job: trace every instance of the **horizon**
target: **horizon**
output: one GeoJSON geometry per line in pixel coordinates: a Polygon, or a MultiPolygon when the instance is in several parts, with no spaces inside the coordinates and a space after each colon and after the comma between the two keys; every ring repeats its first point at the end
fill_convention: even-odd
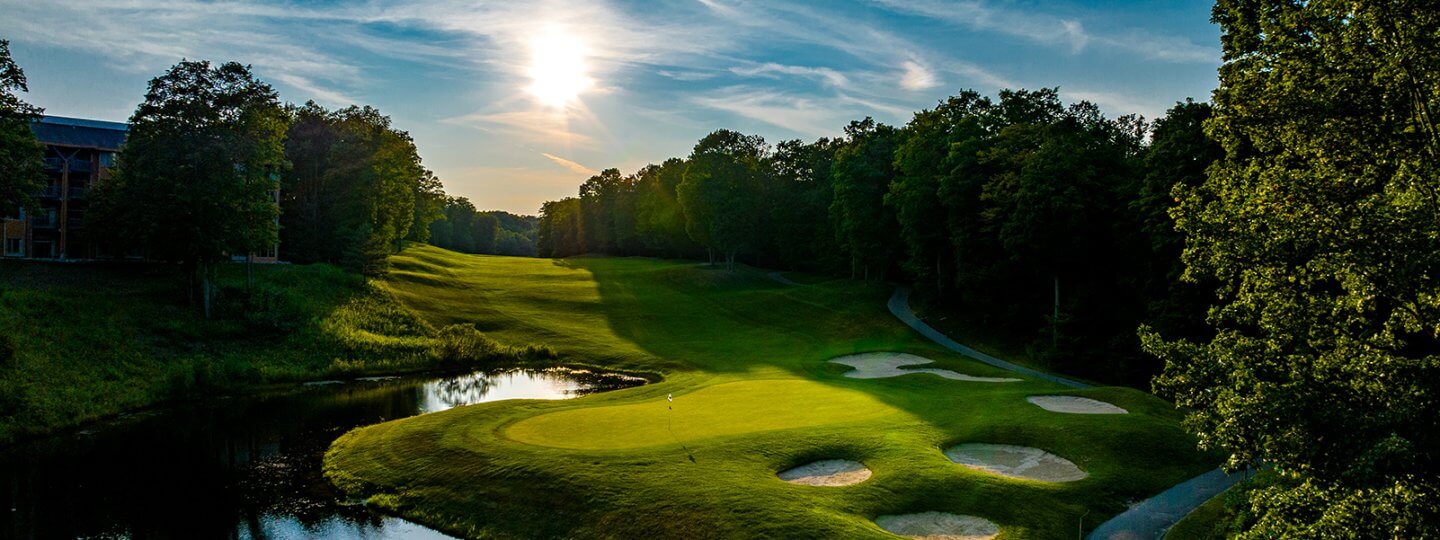
{"type": "Polygon", "coordinates": [[[0,0],[13,15],[0,23],[31,83],[27,99],[51,115],[126,122],[150,80],[183,58],[247,63],[289,103],[312,101],[331,107],[373,105],[414,138],[426,165],[441,178],[448,193],[469,198],[477,207],[534,216],[542,202],[575,195],[576,186],[602,169],[617,168],[628,174],[649,163],[686,156],[697,139],[720,127],[763,136],[769,143],[840,135],[847,122],[868,116],[895,126],[965,88],[992,96],[1002,88],[1059,87],[1065,101],[1093,101],[1110,117],[1137,113],[1152,121],[1179,100],[1209,100],[1220,59],[1217,28],[1209,22],[1209,3],[1185,2],[1158,8],[1127,2],[898,2],[884,0],[820,7],[801,2],[756,5],[709,0],[640,11],[630,2],[547,1],[533,5],[435,0],[382,6],[369,3],[329,2],[320,5],[270,1],[250,3],[141,0],[105,7],[67,0],[38,5],[0,0]],[[56,17],[84,22],[88,32],[54,32],[47,24],[56,17]]]}

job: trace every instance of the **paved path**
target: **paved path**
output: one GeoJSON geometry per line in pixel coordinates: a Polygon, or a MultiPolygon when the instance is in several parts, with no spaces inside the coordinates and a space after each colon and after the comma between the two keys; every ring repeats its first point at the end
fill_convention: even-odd
{"type": "Polygon", "coordinates": [[[802,286],[802,284],[785,277],[781,271],[774,271],[767,274],[768,277],[773,280],[782,284],[793,286],[802,286]]]}
{"type": "MultiPolygon", "coordinates": [[[[1086,540],[1159,540],[1175,524],[1193,510],[1249,475],[1245,473],[1227,474],[1218,468],[1186,481],[1139,503],[1097,527],[1086,540]]],[[[993,357],[956,342],[919,319],[909,305],[910,287],[899,286],[889,300],[888,309],[900,320],[926,337],[947,348],[990,365],[1028,376],[1076,388],[1089,388],[1091,385],[1035,370],[993,357]]],[[[776,273],[771,279],[784,279],[776,273]]]]}
{"type": "Polygon", "coordinates": [[[912,310],[909,304],[910,287],[899,286],[889,300],[888,307],[892,314],[924,336],[947,348],[990,365],[1034,378],[1040,379],[1076,388],[1090,388],[1090,385],[1055,375],[1035,370],[996,358],[956,342],[919,319],[912,310]]]}
{"type": "Polygon", "coordinates": [[[1162,538],[1169,529],[1193,510],[1242,480],[1250,476],[1249,472],[1226,473],[1218,468],[1184,482],[1141,502],[1099,526],[1087,536],[1087,540],[1157,540],[1162,538]]]}

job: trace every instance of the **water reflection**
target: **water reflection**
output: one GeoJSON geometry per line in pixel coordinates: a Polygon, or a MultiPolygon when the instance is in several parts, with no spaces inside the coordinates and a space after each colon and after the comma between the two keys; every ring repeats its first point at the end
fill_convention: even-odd
{"type": "Polygon", "coordinates": [[[471,374],[441,378],[386,378],[339,384],[313,384],[281,394],[255,398],[215,399],[160,413],[133,415],[87,433],[44,440],[5,451],[0,468],[0,538],[323,538],[412,539],[447,538],[438,532],[357,506],[338,504],[336,492],[321,478],[320,457],[333,439],[353,427],[476,403],[518,398],[560,399],[639,384],[644,380],[610,374],[560,369],[471,374]]]}

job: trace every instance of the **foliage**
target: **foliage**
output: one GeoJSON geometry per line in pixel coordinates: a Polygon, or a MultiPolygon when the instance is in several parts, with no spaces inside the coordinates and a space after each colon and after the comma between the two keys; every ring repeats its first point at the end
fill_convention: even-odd
{"type": "Polygon", "coordinates": [[[282,178],[282,255],[286,260],[303,263],[328,262],[373,275],[383,272],[385,259],[406,239],[427,240],[430,223],[441,216],[440,200],[444,195],[439,182],[423,165],[410,135],[391,126],[391,119],[370,107],[350,107],[330,112],[311,101],[291,111],[292,130],[285,144],[286,156],[294,165],[282,178]]]}
{"type": "Polygon", "coordinates": [[[33,205],[33,197],[44,185],[42,162],[44,149],[36,140],[30,124],[39,117],[43,110],[26,102],[15,94],[29,91],[23,70],[12,59],[8,41],[0,40],[0,216],[12,216],[18,209],[33,205]]]}
{"type": "Polygon", "coordinates": [[[1426,2],[1244,2],[1218,1],[1213,17],[1223,30],[1224,64],[1208,131],[1226,152],[1201,185],[1183,190],[1176,223],[1187,239],[1184,257],[1189,278],[1218,282],[1219,304],[1209,312],[1215,335],[1207,342],[1146,336],[1146,347],[1167,362],[1155,388],[1194,410],[1187,422],[1205,447],[1227,451],[1231,467],[1260,462],[1274,466],[1281,481],[1252,493],[1250,501],[1257,519],[1242,536],[1251,537],[1433,538],[1440,524],[1440,355],[1440,221],[1435,179],[1440,176],[1440,137],[1434,117],[1440,98],[1440,12],[1426,2]]]}
{"type": "Polygon", "coordinates": [[[282,145],[288,125],[273,88],[254,78],[248,67],[233,62],[214,66],[205,61],[183,61],[150,82],[146,97],[131,117],[129,135],[115,177],[97,185],[91,214],[108,243],[120,250],[140,247],[149,258],[182,263],[195,286],[192,290],[207,317],[211,315],[214,294],[213,281],[216,264],[231,254],[259,251],[276,243],[278,207],[273,199],[278,177],[288,166],[282,145]]]}
{"type": "Polygon", "coordinates": [[[722,255],[727,266],[733,269],[736,257],[741,251],[756,248],[755,239],[763,229],[764,207],[757,203],[764,200],[769,183],[765,164],[771,150],[762,137],[745,135],[729,130],[718,130],[701,139],[693,149],[681,182],[677,187],[677,200],[686,215],[686,229],[692,239],[710,252],[712,265],[717,252],[722,255]]]}
{"type": "Polygon", "coordinates": [[[861,121],[852,122],[845,130],[846,138],[837,151],[832,165],[833,197],[829,210],[839,248],[850,256],[851,277],[861,276],[869,280],[874,269],[874,278],[883,281],[890,266],[894,263],[897,246],[893,241],[898,227],[892,208],[884,206],[884,197],[894,178],[894,155],[900,133],[894,127],[876,123],[869,117],[861,121]]]}

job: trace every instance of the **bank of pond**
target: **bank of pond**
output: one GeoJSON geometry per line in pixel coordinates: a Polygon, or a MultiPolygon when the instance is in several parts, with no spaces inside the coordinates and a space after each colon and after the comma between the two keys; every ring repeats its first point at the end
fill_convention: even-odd
{"type": "Polygon", "coordinates": [[[446,376],[371,377],[347,381],[318,381],[243,397],[215,397],[129,414],[77,431],[15,445],[0,452],[0,537],[25,538],[131,537],[136,538],[312,538],[423,539],[451,537],[345,499],[322,477],[322,454],[336,437],[356,427],[478,403],[510,399],[564,399],[646,383],[641,378],[569,368],[498,370],[446,376]]]}

